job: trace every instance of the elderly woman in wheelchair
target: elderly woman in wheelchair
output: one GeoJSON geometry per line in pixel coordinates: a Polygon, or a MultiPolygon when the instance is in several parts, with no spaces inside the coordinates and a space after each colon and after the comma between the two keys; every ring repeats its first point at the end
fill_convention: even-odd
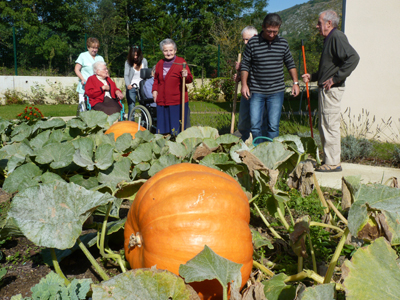
{"type": "Polygon", "coordinates": [[[115,83],[114,83],[109,76],[108,70],[105,62],[94,62],[93,67],[94,75],[90,76],[87,80],[85,87],[85,94],[88,96],[90,105],[92,110],[102,111],[108,115],[111,115],[115,113],[119,113],[122,109],[122,105],[120,101],[123,97],[121,90],[117,88],[115,83]]]}

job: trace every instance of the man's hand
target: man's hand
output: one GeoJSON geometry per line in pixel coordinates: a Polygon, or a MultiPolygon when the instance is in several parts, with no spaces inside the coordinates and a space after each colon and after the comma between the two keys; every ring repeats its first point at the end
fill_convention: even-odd
{"type": "Polygon", "coordinates": [[[302,77],[304,82],[306,83],[310,81],[311,77],[311,75],[307,73],[308,74],[303,74],[302,77]]]}
{"type": "Polygon", "coordinates": [[[118,89],[116,92],[117,93],[115,93],[119,100],[121,100],[123,97],[122,91],[121,93],[118,89]]]}
{"type": "Polygon", "coordinates": [[[326,91],[330,90],[331,87],[334,83],[332,78],[329,79],[324,82],[323,81],[323,86],[326,91]]]}
{"type": "Polygon", "coordinates": [[[128,85],[127,88],[129,90],[130,90],[134,87],[132,85],[128,85]]]}
{"type": "Polygon", "coordinates": [[[250,96],[251,96],[250,91],[247,85],[243,85],[243,82],[242,84],[241,93],[244,98],[245,96],[245,99],[249,100],[250,96]]]}
{"type": "Polygon", "coordinates": [[[294,84],[292,87],[292,92],[291,94],[295,97],[299,95],[300,91],[299,85],[298,84],[294,84]]]}

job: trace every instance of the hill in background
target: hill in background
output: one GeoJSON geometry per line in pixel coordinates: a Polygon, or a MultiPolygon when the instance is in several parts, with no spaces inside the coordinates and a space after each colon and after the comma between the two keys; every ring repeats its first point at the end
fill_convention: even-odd
{"type": "Polygon", "coordinates": [[[322,11],[329,9],[335,10],[341,17],[342,13],[342,0],[311,0],[306,3],[297,5],[277,13],[281,16],[283,21],[280,32],[289,42],[293,39],[300,39],[307,36],[311,33],[310,30],[316,26],[317,22],[318,14],[322,11]]]}

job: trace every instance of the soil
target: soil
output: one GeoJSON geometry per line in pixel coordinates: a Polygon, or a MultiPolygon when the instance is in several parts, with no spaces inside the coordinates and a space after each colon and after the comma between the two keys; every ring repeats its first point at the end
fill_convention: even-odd
{"type": "MultiPolygon", "coordinates": [[[[54,272],[54,268],[45,264],[42,257],[42,252],[44,248],[38,247],[24,237],[10,237],[2,245],[0,239],[0,250],[3,254],[2,259],[0,254],[0,268],[7,268],[7,273],[4,277],[0,279],[0,300],[9,300],[12,296],[20,294],[24,297],[32,297],[31,288],[37,284],[43,278],[52,271],[54,272]]],[[[79,279],[86,278],[92,279],[93,283],[98,283],[103,280],[96,272],[87,258],[82,251],[78,250],[73,254],[69,256],[60,262],[61,269],[66,277],[71,280],[75,278],[79,279]]],[[[104,264],[99,253],[96,246],[92,246],[89,250],[97,261],[103,268],[110,277],[112,277],[120,273],[120,268],[109,264],[104,264]]],[[[9,204],[12,199],[12,195],[6,193],[0,188],[0,209],[9,204]]],[[[123,248],[123,241],[122,239],[120,245],[109,245],[115,251],[123,248]]],[[[121,211],[126,214],[128,210],[127,204],[123,203],[121,211]]]]}

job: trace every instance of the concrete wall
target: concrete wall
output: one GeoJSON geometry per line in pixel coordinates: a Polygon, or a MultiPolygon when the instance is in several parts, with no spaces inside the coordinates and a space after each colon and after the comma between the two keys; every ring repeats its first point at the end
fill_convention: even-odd
{"type": "Polygon", "coordinates": [[[400,93],[400,78],[399,74],[400,58],[399,52],[400,46],[400,31],[395,24],[400,10],[400,0],[347,0],[345,10],[345,31],[350,43],[360,55],[360,63],[356,69],[346,81],[346,90],[343,97],[342,104],[343,120],[347,125],[351,124],[354,131],[366,131],[367,119],[370,123],[367,137],[400,142],[399,136],[400,132],[400,93]],[[390,126],[385,125],[390,117],[392,121],[390,126]],[[350,118],[348,115],[350,108],[350,118]],[[384,132],[379,132],[380,128],[384,132]]]}
{"type": "MultiPolygon", "coordinates": [[[[51,93],[52,89],[51,85],[60,83],[64,88],[68,87],[73,88],[78,83],[78,77],[56,77],[34,76],[0,76],[0,105],[5,105],[4,93],[8,90],[13,90],[27,94],[31,93],[31,88],[37,86],[35,85],[40,85],[44,86],[44,90],[51,93]]],[[[112,78],[118,87],[123,91],[125,91],[125,83],[123,78],[112,78]]],[[[201,79],[196,79],[196,85],[197,87],[201,86],[201,79]]],[[[187,86],[189,90],[193,88],[193,84],[188,84],[187,86]]],[[[204,84],[208,83],[209,79],[205,79],[204,84]]],[[[47,100],[51,103],[51,98],[47,100]]],[[[78,95],[76,100],[78,102],[78,95]]]]}

